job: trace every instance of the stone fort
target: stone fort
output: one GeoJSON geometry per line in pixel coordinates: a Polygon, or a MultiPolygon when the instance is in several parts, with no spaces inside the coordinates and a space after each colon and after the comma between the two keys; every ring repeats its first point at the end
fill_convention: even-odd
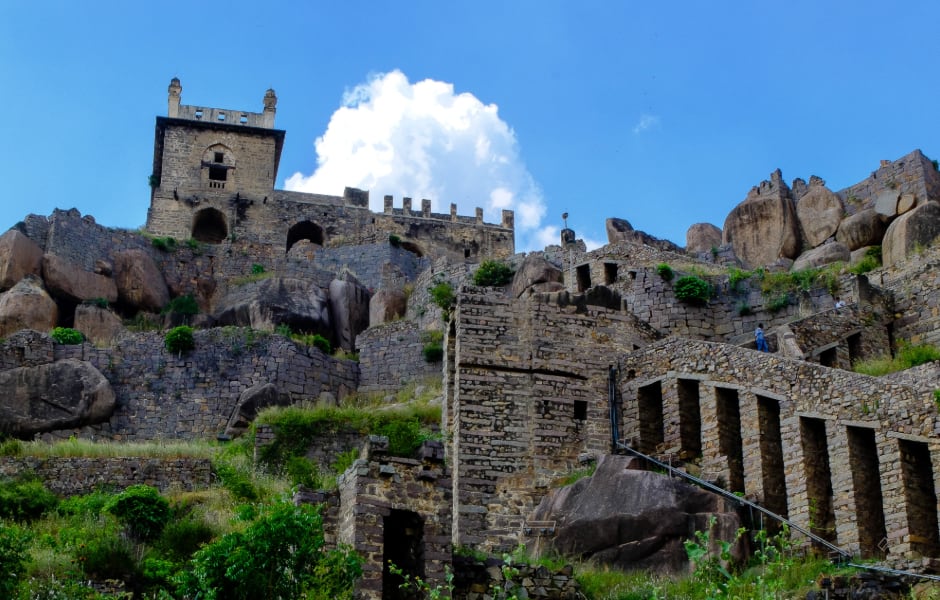
{"type": "MultiPolygon", "coordinates": [[[[514,254],[512,212],[505,211],[501,225],[483,223],[480,208],[472,218],[432,213],[427,199],[416,212],[407,198],[399,210],[388,197],[382,214],[368,210],[368,192],[348,188],[341,197],[274,190],[284,132],[273,128],[277,97],[268,90],[262,114],[182,105],[179,80],[170,83],[168,117],[157,117],[148,234],[199,242],[167,252],[137,232],[109,230],[74,210],[27,218],[0,238],[0,325],[0,384],[30,397],[13,383],[53,368],[80,368],[99,375],[112,401],[97,419],[75,413],[22,435],[58,439],[74,436],[111,440],[196,439],[216,436],[247,415],[246,404],[258,387],[271,386],[289,402],[335,402],[357,391],[393,392],[431,376],[442,380],[442,445],[410,458],[389,457],[382,439],[326,439],[308,454],[325,464],[349,446],[362,447],[361,458],[339,480],[339,490],[321,494],[330,541],[352,544],[366,559],[359,593],[368,598],[389,597],[383,568],[389,549],[422,558],[412,569],[432,582],[443,582],[457,546],[496,552],[543,541],[552,527],[533,528],[533,515],[563,475],[627,447],[678,466],[785,517],[850,554],[912,569],[940,556],[940,423],[934,391],[940,386],[940,367],[935,363],[879,378],[853,373],[850,364],[890,348],[898,341],[940,343],[940,290],[935,277],[940,251],[932,244],[865,275],[844,274],[831,285],[802,289],[781,307],[752,280],[733,283],[725,266],[738,264],[728,243],[699,253],[638,239],[618,239],[589,253],[568,229],[559,244],[525,256],[514,254]],[[165,352],[161,333],[118,330],[95,337],[96,325],[120,312],[155,311],[131,292],[140,284],[122,264],[152,265],[165,299],[193,293],[203,311],[193,352],[179,356],[165,352]],[[360,361],[329,355],[272,333],[278,312],[254,321],[268,285],[326,299],[321,311],[346,328],[360,361]],[[90,340],[73,347],[52,342],[43,321],[11,320],[4,303],[21,286],[51,299],[63,322],[86,332],[90,340]],[[680,273],[702,273],[716,292],[705,304],[683,303],[658,267],[666,263],[680,273]],[[511,286],[474,287],[470,275],[482,258],[502,258],[517,270],[511,286]],[[405,311],[353,325],[352,314],[375,307],[382,293],[412,287],[405,311]],[[421,356],[422,334],[430,329],[444,332],[444,361],[430,365],[421,356]],[[448,314],[432,302],[427,289],[438,281],[453,284],[457,299],[448,314]],[[757,323],[765,324],[773,353],[756,352],[752,333],[757,323]],[[261,282],[238,280],[256,263],[271,275],[261,282]],[[96,297],[113,298],[107,308],[82,303],[96,297]],[[393,268],[395,275],[369,269],[376,262],[393,268]],[[242,301],[253,309],[229,310],[242,301]],[[849,302],[837,309],[836,295],[849,302]]],[[[190,489],[209,485],[208,465],[175,463],[127,469],[102,464],[82,467],[125,484],[144,482],[190,489]]],[[[53,461],[2,459],[0,473],[30,468],[69,494],[87,490],[95,478],[53,461]]],[[[927,194],[929,174],[909,176],[902,190],[870,186],[879,197],[927,194]]],[[[785,206],[787,190],[777,176],[773,201],[785,206]]],[[[269,442],[278,431],[260,431],[258,444],[269,442]]],[[[901,166],[883,164],[880,170],[908,174],[901,166]]]]}
{"type": "Polygon", "coordinates": [[[185,105],[181,104],[182,85],[174,77],[169,86],[168,116],[156,119],[151,201],[146,227],[149,233],[216,244],[228,238],[249,240],[279,248],[286,254],[301,239],[322,247],[356,245],[387,239],[389,235],[401,236],[406,247],[420,255],[443,256],[478,261],[481,256],[506,258],[514,253],[514,216],[512,210],[503,210],[501,224],[485,224],[481,207],[472,218],[458,215],[456,204],[451,204],[449,214],[431,213],[431,200],[425,199],[413,211],[411,198],[404,197],[401,208],[394,208],[392,196],[385,196],[383,213],[369,211],[369,191],[347,188],[342,197],[302,193],[274,189],[285,133],[274,128],[277,98],[273,89],[266,90],[262,113],[185,105]]]}

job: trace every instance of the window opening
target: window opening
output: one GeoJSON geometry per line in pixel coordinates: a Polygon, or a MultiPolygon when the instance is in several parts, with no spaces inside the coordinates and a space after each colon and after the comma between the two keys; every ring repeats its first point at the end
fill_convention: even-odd
{"type": "Polygon", "coordinates": [[[574,400],[574,419],[576,420],[583,421],[587,419],[587,401],[583,400],[574,400]]]}

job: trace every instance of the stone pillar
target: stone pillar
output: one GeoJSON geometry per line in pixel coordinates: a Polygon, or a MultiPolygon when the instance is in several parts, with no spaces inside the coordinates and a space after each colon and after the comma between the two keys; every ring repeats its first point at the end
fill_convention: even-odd
{"type": "Polygon", "coordinates": [[[906,500],[902,472],[899,442],[896,437],[886,437],[876,431],[882,487],[883,506],[893,508],[885,514],[886,537],[888,542],[888,558],[903,558],[909,553],[911,549],[906,500]]]}
{"type": "Polygon", "coordinates": [[[403,212],[405,216],[411,216],[412,199],[409,197],[403,197],[403,212]]]}
{"type": "Polygon", "coordinates": [[[475,210],[475,216],[476,224],[483,224],[483,209],[479,207],[478,206],[475,210]]]}
{"type": "Polygon", "coordinates": [[[457,207],[456,203],[451,203],[450,206],[450,214],[451,222],[455,222],[458,220],[457,213],[457,207]]]}
{"type": "Polygon", "coordinates": [[[168,118],[178,118],[182,87],[179,79],[175,77],[171,81],[168,90],[168,118]]]}
{"type": "Polygon", "coordinates": [[[716,394],[715,386],[710,382],[702,382],[700,389],[700,403],[702,430],[702,477],[707,480],[715,480],[721,477],[727,482],[729,477],[727,462],[720,453],[718,420],[716,394]]]}
{"type": "Polygon", "coordinates": [[[514,211],[503,209],[502,212],[502,227],[509,229],[514,229],[514,211]]]}
{"type": "Polygon", "coordinates": [[[422,217],[426,218],[430,218],[431,214],[431,200],[427,199],[422,199],[421,204],[422,202],[422,217]]]}
{"type": "Polygon", "coordinates": [[[265,94],[263,101],[264,105],[262,123],[263,127],[268,128],[274,128],[277,99],[276,95],[273,89],[268,89],[265,94]]]}
{"type": "Polygon", "coordinates": [[[677,381],[675,378],[663,379],[661,386],[662,396],[663,430],[664,453],[678,455],[681,449],[680,415],[678,398],[677,381]]]}
{"type": "Polygon", "coordinates": [[[831,482],[833,494],[833,509],[835,517],[837,545],[855,554],[859,552],[860,548],[854,485],[852,470],[849,458],[849,448],[848,437],[845,427],[834,421],[827,421],[828,448],[831,474],[831,482]]]}
{"type": "Polygon", "coordinates": [[[807,477],[805,469],[805,456],[802,443],[800,424],[800,417],[796,414],[785,417],[781,414],[781,440],[784,451],[784,461],[787,466],[785,483],[787,491],[788,515],[790,520],[806,530],[810,530],[810,523],[809,500],[807,486],[807,477]]]}
{"type": "Polygon", "coordinates": [[[741,389],[738,393],[744,476],[746,497],[751,499],[764,497],[763,480],[763,467],[761,449],[761,427],[757,399],[753,391],[741,389]]]}
{"type": "Polygon", "coordinates": [[[393,214],[393,196],[389,195],[384,195],[384,214],[393,214]]]}

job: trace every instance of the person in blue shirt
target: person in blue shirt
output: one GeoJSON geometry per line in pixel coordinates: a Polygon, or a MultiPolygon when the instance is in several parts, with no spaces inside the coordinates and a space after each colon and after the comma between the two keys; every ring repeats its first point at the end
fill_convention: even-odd
{"type": "Polygon", "coordinates": [[[756,345],[758,351],[769,352],[769,347],[766,340],[763,329],[763,324],[759,323],[755,331],[756,345]]]}

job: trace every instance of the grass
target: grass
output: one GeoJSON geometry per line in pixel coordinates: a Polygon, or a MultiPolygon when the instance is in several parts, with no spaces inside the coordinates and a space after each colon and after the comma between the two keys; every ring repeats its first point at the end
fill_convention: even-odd
{"type": "Polygon", "coordinates": [[[265,272],[253,272],[244,276],[232,278],[229,283],[233,286],[239,286],[267,279],[273,276],[273,272],[263,271],[265,272]]]}
{"type": "Polygon", "coordinates": [[[933,361],[940,360],[940,349],[930,344],[914,345],[903,343],[893,358],[888,355],[864,360],[860,360],[853,364],[853,370],[858,373],[874,376],[880,376],[890,373],[904,370],[933,361]]]}
{"type": "Polygon", "coordinates": [[[73,458],[78,457],[101,458],[139,457],[152,458],[178,458],[182,457],[201,458],[213,458],[221,447],[206,442],[173,440],[146,442],[98,442],[85,439],[71,438],[67,440],[50,444],[42,441],[21,442],[14,440],[4,441],[0,454],[44,458],[73,458]]]}

